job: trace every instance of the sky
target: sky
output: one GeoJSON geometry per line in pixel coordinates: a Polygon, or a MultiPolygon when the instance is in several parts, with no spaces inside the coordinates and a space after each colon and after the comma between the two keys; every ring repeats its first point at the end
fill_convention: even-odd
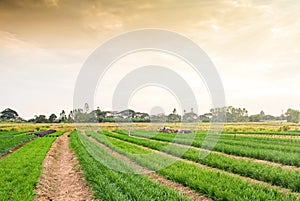
{"type": "MultiPolygon", "coordinates": [[[[76,80],[82,66],[90,54],[100,45],[112,37],[133,30],[147,28],[158,28],[168,30],[182,34],[196,43],[207,53],[217,69],[222,80],[226,97],[226,104],[238,107],[244,107],[252,114],[258,113],[262,110],[269,114],[278,115],[290,108],[300,109],[300,20],[300,1],[296,0],[157,0],[150,1],[138,0],[18,0],[0,0],[0,111],[9,108],[15,109],[21,117],[30,118],[37,114],[44,114],[48,116],[52,113],[59,114],[62,109],[69,111],[73,109],[73,96],[76,80]]],[[[143,65],[152,64],[163,65],[179,73],[191,86],[199,103],[198,113],[203,113],[209,111],[211,104],[209,93],[201,79],[195,75],[188,65],[178,59],[171,56],[154,52],[140,52],[129,55],[114,63],[98,85],[94,101],[103,111],[112,109],[111,96],[119,81],[129,72],[143,65]]],[[[131,96],[129,107],[136,110],[149,112],[154,108],[161,107],[165,113],[170,113],[174,107],[184,110],[190,110],[190,108],[182,108],[172,93],[156,86],[148,86],[141,89],[131,96]]]]}

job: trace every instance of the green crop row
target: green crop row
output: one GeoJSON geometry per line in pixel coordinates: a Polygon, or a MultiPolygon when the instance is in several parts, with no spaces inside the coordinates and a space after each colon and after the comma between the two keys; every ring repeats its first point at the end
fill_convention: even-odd
{"type": "MultiPolygon", "coordinates": [[[[263,148],[267,148],[271,149],[276,147],[277,148],[275,149],[280,148],[282,149],[291,147],[295,148],[298,148],[300,144],[300,140],[299,139],[279,138],[258,137],[254,136],[243,136],[225,135],[221,135],[219,139],[220,140],[226,142],[234,141],[236,143],[243,144],[247,146],[249,145],[258,147],[263,148]],[[273,147],[272,147],[268,145],[273,145],[273,147]]],[[[285,149],[288,151],[299,151],[299,148],[298,150],[290,149],[285,149]]]]}
{"type": "Polygon", "coordinates": [[[3,130],[5,131],[0,131],[0,139],[3,137],[15,135],[26,133],[27,132],[21,131],[23,132],[17,131],[7,131],[3,130]]]}
{"type": "Polygon", "coordinates": [[[118,152],[130,158],[139,164],[151,170],[155,170],[164,177],[182,184],[191,188],[215,200],[298,200],[299,198],[289,193],[280,192],[275,189],[271,189],[267,186],[261,184],[253,183],[244,180],[237,176],[219,172],[187,162],[182,161],[178,161],[162,154],[153,152],[147,154],[143,151],[140,151],[141,147],[130,143],[110,138],[105,138],[100,134],[88,133],[100,142],[109,146],[118,152]]]}
{"type": "MultiPolygon", "coordinates": [[[[219,141],[222,142],[227,143],[234,142],[241,145],[258,147],[271,149],[273,148],[265,144],[270,144],[277,148],[282,148],[283,150],[285,147],[288,152],[289,148],[289,147],[298,148],[296,151],[300,151],[299,150],[300,141],[299,139],[295,139],[273,138],[262,137],[250,136],[243,136],[225,135],[221,134],[220,136],[217,136],[219,141]],[[287,145],[289,146],[284,146],[287,145]]],[[[207,136],[207,133],[203,133],[203,131],[198,131],[195,135],[193,134],[183,134],[185,135],[179,134],[174,134],[158,133],[154,131],[141,131],[137,130],[132,132],[133,135],[138,135],[148,137],[155,137],[162,138],[163,140],[164,136],[167,140],[174,139],[189,140],[194,137],[194,141],[198,143],[199,144],[203,142],[207,136]]],[[[292,149],[289,151],[294,151],[296,150],[292,149]]]]}
{"type": "Polygon", "coordinates": [[[33,135],[18,135],[16,136],[12,135],[12,136],[1,139],[0,140],[0,155],[19,145],[32,139],[36,137],[33,135]]]}
{"type": "Polygon", "coordinates": [[[243,131],[245,132],[239,131],[235,132],[229,131],[224,131],[221,133],[226,134],[246,134],[263,135],[276,135],[293,136],[299,136],[300,134],[299,130],[297,131],[291,131],[285,132],[281,132],[277,131],[279,132],[263,131],[251,132],[243,131]]]}
{"type": "Polygon", "coordinates": [[[56,131],[57,132],[50,134],[44,136],[46,137],[58,137],[64,134],[66,131],[56,131]]]}
{"type": "Polygon", "coordinates": [[[299,145],[281,144],[274,144],[266,143],[263,141],[259,142],[253,141],[247,141],[247,139],[244,139],[244,141],[240,140],[230,139],[224,139],[220,138],[218,142],[221,143],[223,143],[229,145],[234,145],[249,147],[257,149],[264,149],[272,151],[275,150],[287,152],[300,153],[300,149],[299,145]]]}
{"type": "Polygon", "coordinates": [[[274,185],[285,187],[297,192],[300,192],[300,172],[296,170],[286,169],[265,164],[253,162],[252,160],[237,159],[214,153],[209,153],[206,151],[193,148],[184,147],[179,145],[165,143],[167,142],[153,141],[132,137],[126,135],[118,134],[113,134],[106,131],[102,131],[105,135],[129,142],[147,147],[167,153],[177,157],[179,157],[190,160],[209,166],[244,176],[251,177],[251,178],[267,182],[269,182],[274,185]],[[205,156],[207,157],[200,157],[205,156]]]}
{"type": "Polygon", "coordinates": [[[235,135],[237,136],[231,135],[224,135],[222,134],[220,138],[226,140],[224,139],[228,139],[238,141],[243,141],[247,140],[247,141],[264,143],[271,144],[280,144],[278,145],[286,144],[294,146],[298,146],[300,145],[300,141],[299,139],[291,138],[279,138],[273,137],[275,138],[270,137],[266,137],[248,136],[241,136],[235,135]]]}
{"type": "MultiPolygon", "coordinates": [[[[275,146],[271,151],[270,149],[256,148],[256,149],[252,147],[243,145],[239,145],[238,143],[227,143],[219,140],[214,148],[215,151],[219,151],[228,154],[247,157],[253,158],[275,162],[280,163],[285,165],[300,166],[300,153],[289,152],[278,150],[277,151],[275,146]]],[[[153,134],[145,131],[144,134],[136,132],[131,132],[131,135],[136,136],[158,140],[168,142],[174,142],[180,144],[193,145],[191,146],[199,147],[205,149],[210,149],[211,144],[209,142],[209,138],[205,143],[205,137],[202,139],[197,135],[194,140],[192,139],[188,139],[187,136],[181,137],[184,135],[177,135],[175,138],[173,134],[162,134],[161,133],[153,137],[153,134]]],[[[123,133],[119,131],[118,133],[123,133]]]]}
{"type": "MultiPolygon", "coordinates": [[[[282,138],[272,138],[264,137],[250,136],[228,135],[220,134],[222,135],[218,136],[218,140],[233,140],[237,142],[239,141],[246,142],[244,141],[263,144],[279,144],[277,145],[287,144],[290,146],[299,146],[300,144],[300,140],[298,139],[282,138]]],[[[205,132],[201,131],[197,131],[196,134],[181,134],[165,133],[161,133],[154,131],[137,130],[135,131],[130,132],[135,135],[144,136],[148,138],[151,137],[155,137],[162,138],[162,140],[165,136],[167,140],[170,140],[171,136],[173,139],[182,139],[180,140],[194,138],[194,141],[198,141],[200,142],[204,140],[207,136],[207,131],[205,132]]],[[[115,132],[122,133],[120,134],[125,133],[127,132],[120,130],[115,130],[115,132]]]]}
{"type": "Polygon", "coordinates": [[[41,173],[43,161],[46,155],[54,140],[54,138],[39,138],[25,145],[21,148],[15,152],[8,156],[0,160],[0,200],[33,200],[35,194],[34,189],[37,183],[41,173]]]}
{"type": "Polygon", "coordinates": [[[75,151],[83,170],[86,178],[93,190],[95,196],[100,200],[120,201],[135,200],[143,201],[150,200],[172,200],[177,201],[190,199],[184,197],[179,193],[164,186],[157,183],[145,176],[134,174],[133,168],[128,165],[123,161],[117,158],[91,141],[77,131],[73,131],[71,135],[71,146],[75,151]],[[119,168],[133,173],[132,174],[115,171],[113,170],[119,168]]]}

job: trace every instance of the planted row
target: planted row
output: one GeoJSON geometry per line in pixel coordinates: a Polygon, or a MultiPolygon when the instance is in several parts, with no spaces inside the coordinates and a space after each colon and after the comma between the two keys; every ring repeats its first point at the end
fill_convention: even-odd
{"type": "MultiPolygon", "coordinates": [[[[300,153],[288,152],[283,151],[274,149],[274,150],[260,148],[255,149],[252,147],[241,145],[237,143],[226,143],[219,140],[213,150],[218,151],[228,154],[253,158],[275,162],[280,163],[286,165],[296,166],[300,167],[300,153]]],[[[199,140],[195,138],[195,140],[191,139],[178,137],[177,135],[175,139],[172,135],[168,136],[166,135],[159,134],[156,136],[152,137],[152,139],[159,140],[167,142],[174,142],[180,144],[186,144],[205,149],[210,149],[210,144],[208,139],[206,142],[204,145],[204,140],[199,140]]],[[[147,132],[143,134],[135,132],[131,132],[131,135],[138,136],[146,138],[151,138],[150,135],[153,136],[152,134],[147,134],[147,132]]]]}
{"type": "MultiPolygon", "coordinates": [[[[271,138],[263,137],[247,136],[243,136],[225,135],[221,134],[223,135],[217,136],[219,142],[230,143],[230,144],[234,143],[240,145],[249,146],[257,148],[276,149],[276,150],[281,149],[285,151],[291,151],[295,152],[296,151],[300,152],[299,146],[300,144],[300,140],[298,139],[271,138]]],[[[158,133],[154,131],[141,131],[137,130],[132,132],[133,135],[136,135],[148,137],[155,137],[164,139],[164,137],[168,140],[172,139],[189,140],[193,138],[195,143],[200,144],[202,144],[204,140],[205,140],[207,136],[207,132],[205,133],[202,131],[197,131],[196,135],[190,134],[180,135],[172,134],[158,133]]]]}
{"type": "MultiPolygon", "coordinates": [[[[265,143],[270,144],[279,144],[277,145],[287,144],[291,146],[296,146],[300,145],[300,140],[298,139],[284,138],[273,138],[265,137],[249,136],[229,135],[225,135],[222,133],[219,137],[218,135],[218,140],[229,140],[240,141],[245,142],[245,141],[249,142],[265,144],[265,143]]],[[[182,135],[161,133],[155,131],[135,130],[136,131],[132,131],[132,134],[141,136],[150,137],[159,137],[161,138],[166,137],[169,139],[172,135],[172,138],[181,139],[187,139],[194,138],[195,141],[200,141],[205,139],[207,135],[208,131],[197,131],[196,134],[186,134],[182,135]]],[[[125,131],[119,130],[115,130],[115,132],[122,133],[126,133],[125,131]]]]}
{"type": "Polygon", "coordinates": [[[34,188],[36,185],[41,174],[42,168],[42,164],[45,157],[55,138],[41,138],[33,141],[25,145],[21,148],[15,152],[8,156],[0,160],[0,196],[1,200],[33,200],[35,195],[34,188]]]}
{"type": "Polygon", "coordinates": [[[234,132],[230,131],[224,131],[221,133],[226,134],[244,134],[261,135],[276,135],[293,136],[298,136],[300,135],[300,131],[299,130],[295,131],[297,130],[293,131],[283,132],[277,131],[279,132],[265,131],[256,132],[244,131],[243,132],[241,131],[234,132]]]}
{"type": "Polygon", "coordinates": [[[154,170],[163,176],[169,179],[190,187],[198,192],[206,195],[215,200],[298,200],[297,197],[289,193],[284,193],[260,184],[252,183],[244,180],[237,176],[219,172],[212,170],[190,163],[182,161],[177,161],[167,156],[158,153],[152,152],[149,154],[144,153],[139,146],[118,140],[114,139],[104,140],[102,139],[106,139],[100,136],[102,134],[90,134],[102,143],[107,143],[108,146],[113,144],[112,148],[116,151],[125,155],[133,160],[137,163],[149,169],[154,170]]]}
{"type": "Polygon", "coordinates": [[[13,136],[2,138],[0,140],[0,155],[5,153],[17,146],[34,138],[36,137],[33,135],[13,135],[13,136]]]}
{"type": "MultiPolygon", "coordinates": [[[[271,165],[253,162],[252,160],[237,159],[214,153],[209,153],[206,151],[193,148],[184,147],[179,145],[173,144],[169,144],[165,142],[156,141],[152,141],[144,139],[141,139],[120,134],[114,134],[107,132],[102,132],[107,136],[115,138],[147,147],[167,153],[177,157],[179,157],[190,160],[212,167],[224,170],[230,172],[262,181],[269,182],[274,185],[280,186],[291,189],[293,191],[300,192],[300,172],[296,170],[286,169],[280,167],[276,167],[271,165]]],[[[98,138],[102,135],[98,135],[93,134],[94,137],[98,138]]]]}
{"type": "Polygon", "coordinates": [[[14,135],[18,135],[27,133],[29,132],[21,131],[0,131],[0,139],[7,137],[10,137],[14,135]]]}
{"type": "Polygon", "coordinates": [[[123,161],[115,157],[104,149],[98,146],[93,142],[89,141],[86,137],[82,135],[79,132],[75,131],[71,133],[71,146],[75,151],[86,178],[90,184],[96,197],[100,200],[122,201],[123,200],[139,200],[143,201],[150,200],[172,200],[176,201],[185,200],[190,200],[177,192],[157,183],[145,176],[135,174],[135,170],[123,161]],[[124,170],[125,173],[116,171],[114,170],[124,170]]]}
{"type": "Polygon", "coordinates": [[[46,137],[58,137],[64,134],[66,131],[57,131],[54,133],[46,135],[46,137]]]}

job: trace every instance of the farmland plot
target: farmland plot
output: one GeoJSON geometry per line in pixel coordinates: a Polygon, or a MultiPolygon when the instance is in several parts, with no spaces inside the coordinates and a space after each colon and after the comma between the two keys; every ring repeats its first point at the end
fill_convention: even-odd
{"type": "MultiPolygon", "coordinates": [[[[148,149],[149,147],[153,149],[156,145],[163,148],[166,144],[154,144],[144,139],[129,138],[135,140],[128,143],[128,138],[122,138],[119,136],[128,137],[128,136],[120,134],[111,134],[111,137],[106,137],[105,135],[93,132],[86,132],[88,136],[93,137],[101,143],[124,155],[144,167],[151,170],[157,170],[158,173],[166,178],[189,187],[215,200],[295,200],[299,200],[298,194],[292,194],[290,190],[287,189],[275,188],[266,183],[254,182],[243,178],[238,175],[230,174],[215,169],[206,168],[190,162],[179,160],[174,160],[174,158],[148,149]],[[166,168],[163,166],[166,162],[172,164],[166,168]],[[116,140],[114,135],[119,135],[116,140]],[[136,140],[142,140],[143,142],[139,142],[136,140]],[[140,144],[138,146],[134,144],[140,144]],[[150,152],[152,154],[146,154],[150,152]]],[[[93,145],[93,152],[102,148],[93,145]]],[[[108,153],[99,153],[98,157],[101,156],[103,157],[108,155],[108,153]]],[[[175,155],[178,147],[174,147],[173,152],[169,151],[175,155]]],[[[82,146],[87,149],[92,146],[82,146]]],[[[291,186],[291,190],[297,191],[297,187],[293,190],[291,186]]],[[[191,157],[186,159],[193,161],[191,157]]],[[[83,139],[82,135],[78,135],[83,139]]],[[[284,179],[284,172],[282,177],[284,179]]]]}
{"type": "Polygon", "coordinates": [[[0,132],[0,157],[3,153],[4,154],[15,147],[32,139],[36,137],[34,135],[27,132],[12,132],[6,131],[4,132],[0,132]]]}
{"type": "MultiPolygon", "coordinates": [[[[240,137],[236,140],[237,137],[231,136],[223,136],[221,135],[219,140],[213,150],[221,152],[228,154],[253,158],[274,162],[280,163],[286,165],[296,166],[300,167],[300,157],[299,146],[300,140],[290,139],[270,139],[262,138],[260,142],[256,141],[259,139],[256,137],[240,137]],[[270,143],[274,142],[274,144],[270,144],[270,143]],[[264,142],[269,141],[269,143],[264,142]]],[[[133,131],[130,135],[141,137],[153,139],[168,142],[173,142],[181,144],[191,144],[191,140],[189,139],[192,135],[187,134],[175,137],[176,134],[171,134],[159,133],[152,131],[133,131]]],[[[192,140],[192,146],[199,147],[205,149],[210,148],[204,145],[205,137],[206,137],[205,133],[197,133],[193,141],[192,140]]],[[[115,131],[118,133],[124,134],[124,131],[115,131]]]]}
{"type": "Polygon", "coordinates": [[[92,142],[86,137],[74,131],[71,135],[71,145],[76,152],[80,163],[84,171],[86,179],[91,185],[94,193],[97,198],[103,200],[114,200],[118,201],[123,200],[185,200],[191,200],[188,198],[183,196],[179,193],[155,182],[144,176],[136,174],[134,169],[121,160],[113,156],[113,155],[92,142]],[[131,174],[119,172],[112,170],[120,167],[131,173],[131,174]],[[101,163],[99,157],[103,161],[109,162],[111,165],[110,169],[101,163]]]}
{"type": "Polygon", "coordinates": [[[39,138],[25,145],[13,153],[4,158],[0,160],[0,196],[1,200],[31,200],[34,198],[35,194],[34,188],[37,183],[41,173],[42,169],[42,164],[47,152],[55,139],[53,138],[39,138]]]}
{"type": "Polygon", "coordinates": [[[19,149],[4,157],[0,158],[0,200],[133,200],[257,200],[300,200],[300,148],[299,150],[300,140],[289,138],[269,138],[262,134],[258,136],[226,133],[221,135],[213,152],[209,153],[207,147],[203,147],[207,131],[200,131],[196,133],[195,138],[191,140],[192,134],[174,134],[158,133],[154,131],[138,130],[131,131],[131,136],[125,131],[120,130],[106,131],[93,131],[86,127],[84,132],[74,131],[70,134],[63,128],[55,133],[38,138],[23,131],[0,131],[0,146],[5,148],[4,153],[19,145],[23,145],[19,149]],[[14,139],[9,146],[9,139],[14,139]],[[139,173],[140,169],[148,171],[139,173]],[[29,142],[32,137],[36,139],[29,142]],[[201,158],[202,154],[207,157],[201,158]]]}
{"type": "Polygon", "coordinates": [[[114,134],[107,132],[102,132],[109,136],[140,145],[151,148],[155,150],[160,150],[164,152],[178,157],[183,153],[182,158],[197,162],[206,165],[216,168],[224,170],[244,176],[250,177],[261,181],[270,182],[271,184],[280,186],[292,189],[293,191],[300,192],[300,172],[296,170],[290,169],[286,169],[266,164],[258,163],[248,160],[238,159],[229,157],[219,154],[214,153],[210,153],[206,158],[200,158],[199,156],[208,154],[207,151],[198,149],[192,148],[187,149],[179,145],[171,144],[167,147],[168,144],[165,142],[148,140],[131,137],[126,135],[118,134],[114,134]]]}

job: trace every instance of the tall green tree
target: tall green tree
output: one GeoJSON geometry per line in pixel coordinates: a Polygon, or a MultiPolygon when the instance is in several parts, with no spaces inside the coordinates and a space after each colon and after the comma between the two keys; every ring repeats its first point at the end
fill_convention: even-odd
{"type": "Polygon", "coordinates": [[[67,120],[69,123],[73,123],[74,121],[74,112],[72,111],[71,110],[68,116],[67,120]]]}
{"type": "Polygon", "coordinates": [[[257,114],[249,116],[249,121],[252,122],[260,122],[261,120],[261,115],[260,114],[257,114]]]}
{"type": "Polygon", "coordinates": [[[298,123],[300,119],[300,114],[299,110],[297,110],[289,108],[286,113],[286,117],[288,122],[298,123]]]}
{"type": "Polygon", "coordinates": [[[62,122],[66,122],[67,119],[66,114],[64,110],[62,110],[62,112],[60,114],[60,121],[62,122]]]}
{"type": "Polygon", "coordinates": [[[51,114],[49,117],[49,123],[54,123],[56,121],[57,117],[55,114],[51,114]]]}
{"type": "Polygon", "coordinates": [[[0,113],[0,120],[5,121],[14,121],[20,119],[20,118],[17,112],[9,108],[6,109],[0,113]]]}
{"type": "Polygon", "coordinates": [[[248,113],[248,111],[244,108],[236,108],[232,106],[228,106],[228,107],[219,108],[215,108],[211,109],[212,118],[216,121],[221,121],[225,118],[223,117],[226,116],[226,121],[229,122],[245,122],[249,120],[248,113]]]}
{"type": "Polygon", "coordinates": [[[45,115],[36,115],[34,121],[36,123],[48,123],[48,120],[45,115]]]}

